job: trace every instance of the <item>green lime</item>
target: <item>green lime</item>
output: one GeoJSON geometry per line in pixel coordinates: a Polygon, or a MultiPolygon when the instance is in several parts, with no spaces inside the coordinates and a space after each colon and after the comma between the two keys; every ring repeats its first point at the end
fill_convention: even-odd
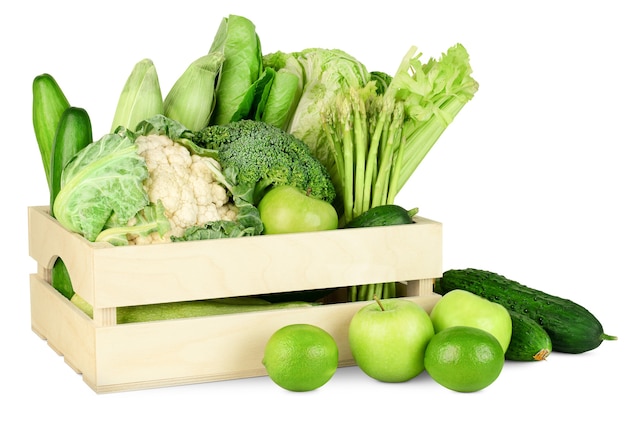
{"type": "Polygon", "coordinates": [[[338,347],[333,337],[327,332],[321,328],[310,324],[291,324],[277,330],[267,341],[262,362],[271,380],[282,388],[292,391],[302,392],[317,389],[329,381],[336,371],[338,366],[338,347]]]}
{"type": "Polygon", "coordinates": [[[498,340],[491,333],[478,328],[466,326],[454,326],[445,329],[435,334],[426,348],[424,362],[427,373],[439,384],[449,389],[460,392],[472,392],[480,390],[488,386],[498,378],[504,366],[504,352],[498,340]]]}

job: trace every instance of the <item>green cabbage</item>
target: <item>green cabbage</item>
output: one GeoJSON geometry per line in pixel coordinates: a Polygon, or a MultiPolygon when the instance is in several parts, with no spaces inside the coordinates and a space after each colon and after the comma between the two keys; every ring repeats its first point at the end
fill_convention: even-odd
{"type": "Polygon", "coordinates": [[[143,186],[143,182],[149,174],[145,161],[137,152],[135,141],[125,133],[115,134],[107,134],[97,141],[92,143],[79,152],[68,164],[63,171],[61,179],[61,188],[54,202],[55,217],[67,230],[78,233],[93,243],[111,216],[115,215],[120,223],[126,223],[149,203],[149,197],[143,186]]]}

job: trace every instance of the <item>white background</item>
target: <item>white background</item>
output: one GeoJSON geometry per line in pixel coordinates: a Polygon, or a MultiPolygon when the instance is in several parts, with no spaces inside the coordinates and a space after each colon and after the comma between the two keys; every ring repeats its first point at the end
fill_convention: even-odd
{"type": "Polygon", "coordinates": [[[174,426],[253,423],[277,426],[389,426],[397,422],[415,426],[556,426],[606,422],[604,426],[623,426],[624,341],[608,342],[583,355],[553,354],[542,363],[507,363],[500,377],[488,389],[472,394],[455,393],[437,385],[425,374],[404,384],[383,384],[370,379],[355,367],[339,369],[333,380],[311,393],[289,393],[274,385],[267,377],[125,393],[97,395],[30,328],[28,276],[36,267],[27,249],[27,206],[48,204],[47,188],[31,122],[31,83],[36,74],[49,73],[55,77],[72,104],[88,109],[97,138],[108,131],[121,88],[135,63],[145,57],[155,62],[164,94],[191,61],[207,52],[221,19],[229,14],[243,15],[255,22],[264,52],[301,50],[310,47],[341,48],[361,60],[370,69],[393,73],[408,48],[415,44],[427,59],[460,42],[468,49],[480,89],[437,143],[401,193],[398,203],[420,207],[422,215],[444,223],[444,269],[471,267],[489,269],[536,288],[583,304],[601,320],[607,333],[624,336],[624,268],[626,233],[624,146],[625,84],[623,15],[618,1],[573,2],[419,1],[348,2],[317,0],[312,2],[242,1],[116,1],[99,2],[22,0],[1,5],[0,122],[3,130],[1,175],[3,240],[1,385],[5,394],[0,419],[16,421],[9,427],[51,422],[72,426],[174,426]]]}

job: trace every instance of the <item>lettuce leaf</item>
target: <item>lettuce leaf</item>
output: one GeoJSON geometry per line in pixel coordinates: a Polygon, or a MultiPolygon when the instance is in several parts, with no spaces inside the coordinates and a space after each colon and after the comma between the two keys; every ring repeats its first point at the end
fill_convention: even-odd
{"type": "Polygon", "coordinates": [[[232,123],[233,122],[244,119],[259,120],[265,107],[276,73],[273,69],[269,68],[263,71],[259,79],[250,86],[244,96],[239,106],[231,118],[232,123]]]}
{"type": "Polygon", "coordinates": [[[309,146],[314,154],[324,165],[330,173],[336,187],[340,185],[339,179],[335,164],[332,148],[325,136],[320,112],[326,108],[335,101],[336,94],[345,91],[349,88],[361,88],[370,80],[370,74],[365,66],[354,57],[339,49],[309,48],[298,52],[286,53],[279,51],[264,55],[263,60],[264,67],[271,67],[278,71],[285,68],[301,78],[302,91],[286,129],[309,146]]]}
{"type": "Polygon", "coordinates": [[[123,132],[106,135],[81,150],[68,164],[63,171],[61,179],[61,188],[54,203],[55,217],[67,230],[81,234],[90,241],[95,241],[109,219],[114,214],[120,223],[127,222],[149,203],[149,197],[143,186],[143,182],[149,175],[144,159],[137,153],[137,147],[133,139],[123,132]]]}
{"type": "MultiPolygon", "coordinates": [[[[282,129],[286,131],[290,120],[300,99],[302,91],[301,78],[296,74],[285,68],[282,68],[275,72],[275,76],[273,81],[265,104],[261,116],[257,119],[282,129]]],[[[271,68],[266,68],[266,70],[274,70],[271,68]]]]}
{"type": "Polygon", "coordinates": [[[245,99],[249,92],[250,88],[262,75],[262,56],[260,42],[255,25],[249,20],[243,17],[235,15],[230,15],[222,20],[208,53],[219,52],[224,54],[224,61],[217,82],[215,97],[216,105],[210,119],[210,124],[223,124],[231,122],[236,114],[241,114],[240,107],[250,100],[245,99]]]}
{"type": "Polygon", "coordinates": [[[107,242],[116,246],[122,246],[129,245],[129,237],[140,236],[146,237],[156,231],[162,237],[172,228],[168,218],[165,213],[165,208],[160,200],[155,203],[151,203],[138,212],[130,222],[120,222],[115,214],[111,215],[102,232],[99,233],[95,241],[98,242],[107,242]]]}

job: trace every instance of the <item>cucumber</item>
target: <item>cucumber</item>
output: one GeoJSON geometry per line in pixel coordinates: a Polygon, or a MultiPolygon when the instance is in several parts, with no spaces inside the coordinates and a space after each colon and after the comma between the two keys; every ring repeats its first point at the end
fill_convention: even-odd
{"type": "Polygon", "coordinates": [[[501,304],[510,311],[528,316],[540,325],[548,334],[552,342],[552,351],[576,354],[589,351],[596,348],[605,340],[616,340],[617,337],[605,334],[602,326],[598,319],[584,307],[570,300],[549,294],[526,286],[495,273],[478,269],[469,268],[446,271],[436,282],[436,291],[442,294],[455,289],[463,289],[493,301],[501,304]]]}
{"type": "Polygon", "coordinates": [[[48,187],[51,181],[50,168],[53,142],[60,119],[63,113],[70,105],[65,95],[54,78],[48,74],[42,74],[34,77],[32,88],[33,99],[32,110],[32,117],[34,130],[44,168],[48,187]]]}
{"type": "Polygon", "coordinates": [[[50,283],[54,289],[55,289],[62,295],[68,299],[72,299],[75,293],[70,278],[68,271],[66,266],[61,258],[57,258],[52,268],[51,273],[50,283]]]}
{"type": "Polygon", "coordinates": [[[505,354],[506,360],[519,361],[538,361],[545,360],[552,350],[552,343],[550,338],[546,331],[536,322],[528,316],[513,311],[509,311],[512,322],[512,334],[510,343],[505,354]]]}
{"type": "MultiPolygon", "coordinates": [[[[418,208],[407,210],[400,206],[395,204],[386,204],[370,208],[347,223],[344,228],[359,228],[409,224],[413,223],[413,216],[418,212],[418,208]]],[[[357,301],[370,300],[377,296],[385,298],[396,297],[395,282],[386,283],[371,284],[349,287],[349,301],[357,301]]]]}
{"type": "Polygon", "coordinates": [[[413,216],[417,213],[418,209],[407,210],[400,206],[393,204],[387,204],[374,207],[369,209],[353,219],[344,227],[349,228],[371,227],[393,225],[409,224],[413,223],[413,216]]]}
{"type": "Polygon", "coordinates": [[[54,217],[53,207],[55,199],[61,187],[61,179],[62,171],[69,161],[81,150],[93,141],[91,122],[88,114],[83,108],[69,106],[63,113],[59,120],[53,143],[50,167],[50,215],[54,217]]]}
{"type": "MultiPolygon", "coordinates": [[[[49,209],[50,216],[54,217],[53,207],[55,199],[61,187],[61,177],[63,169],[70,159],[83,148],[92,142],[92,130],[90,118],[86,111],[81,108],[68,106],[59,118],[55,135],[52,144],[49,173],[50,202],[49,209]]],[[[58,258],[53,266],[51,274],[51,285],[69,300],[74,296],[74,290],[67,269],[62,259],[58,258]]]]}

